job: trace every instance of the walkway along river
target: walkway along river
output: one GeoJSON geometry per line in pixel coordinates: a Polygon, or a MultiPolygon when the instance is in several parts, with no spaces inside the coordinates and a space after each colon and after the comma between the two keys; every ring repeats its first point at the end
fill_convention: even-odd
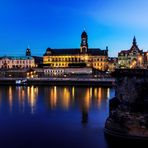
{"type": "MultiPolygon", "coordinates": [[[[115,79],[113,78],[27,78],[27,83],[25,84],[30,85],[68,85],[73,86],[71,85],[86,86],[103,86],[110,87],[114,85],[115,79]]],[[[11,85],[9,84],[15,85],[17,80],[22,80],[19,78],[0,78],[0,84],[3,85],[11,85]]]]}

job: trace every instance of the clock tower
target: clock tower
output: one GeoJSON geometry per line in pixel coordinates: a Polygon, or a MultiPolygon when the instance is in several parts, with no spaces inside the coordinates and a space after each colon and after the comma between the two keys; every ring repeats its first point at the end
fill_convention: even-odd
{"type": "Polygon", "coordinates": [[[84,53],[83,54],[87,53],[88,47],[88,36],[86,32],[84,30],[81,35],[81,42],[80,49],[80,53],[84,53]]]}

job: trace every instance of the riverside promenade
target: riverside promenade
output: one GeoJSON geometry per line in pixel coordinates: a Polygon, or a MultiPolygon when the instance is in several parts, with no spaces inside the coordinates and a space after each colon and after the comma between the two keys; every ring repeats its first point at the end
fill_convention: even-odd
{"type": "MultiPolygon", "coordinates": [[[[69,86],[73,85],[82,86],[99,86],[110,87],[114,86],[115,79],[113,78],[74,78],[72,77],[68,78],[70,77],[66,78],[52,77],[50,78],[27,78],[26,80],[26,84],[24,85],[67,85],[69,86]]],[[[19,80],[24,80],[24,78],[0,78],[0,85],[16,85],[16,81],[19,80]]]]}

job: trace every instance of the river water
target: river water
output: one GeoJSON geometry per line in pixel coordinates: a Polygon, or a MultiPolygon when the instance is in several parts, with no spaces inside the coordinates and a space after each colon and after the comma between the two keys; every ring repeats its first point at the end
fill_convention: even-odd
{"type": "Polygon", "coordinates": [[[109,99],[114,96],[114,88],[91,87],[61,86],[7,86],[0,86],[0,148],[60,148],[58,147],[67,148],[105,148],[109,147],[103,132],[104,124],[108,114],[109,99]]]}

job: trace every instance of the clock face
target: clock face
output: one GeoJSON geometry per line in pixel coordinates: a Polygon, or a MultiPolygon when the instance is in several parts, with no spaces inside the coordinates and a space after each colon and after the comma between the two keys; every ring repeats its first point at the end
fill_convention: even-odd
{"type": "Polygon", "coordinates": [[[83,40],[83,45],[86,45],[86,40],[83,40]]]}

